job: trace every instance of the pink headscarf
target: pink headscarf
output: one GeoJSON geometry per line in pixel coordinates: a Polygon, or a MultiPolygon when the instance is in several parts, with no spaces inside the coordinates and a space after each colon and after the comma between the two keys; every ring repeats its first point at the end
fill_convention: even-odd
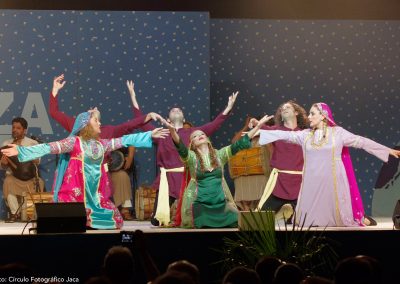
{"type": "MultiPolygon", "coordinates": [[[[344,165],[346,172],[348,180],[350,191],[352,205],[353,217],[360,225],[363,225],[363,218],[365,214],[363,205],[361,197],[354,172],[354,169],[352,163],[351,158],[348,147],[343,147],[342,152],[342,161],[344,165]]],[[[323,116],[326,118],[328,126],[337,126],[333,118],[332,112],[328,105],[324,103],[317,103],[315,104],[323,116]]]]}

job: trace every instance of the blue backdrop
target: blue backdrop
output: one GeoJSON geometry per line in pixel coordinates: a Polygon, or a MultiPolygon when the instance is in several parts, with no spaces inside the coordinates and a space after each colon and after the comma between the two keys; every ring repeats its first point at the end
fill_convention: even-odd
{"type": "MultiPolygon", "coordinates": [[[[46,142],[62,139],[69,134],[48,116],[47,106],[54,76],[64,73],[67,83],[59,94],[60,109],[72,116],[95,106],[102,112],[102,124],[118,124],[132,118],[132,108],[125,80],[133,80],[139,103],[145,112],[154,111],[166,116],[170,107],[176,105],[183,106],[187,119],[196,124],[204,123],[209,120],[209,21],[208,13],[142,12],[108,12],[14,11],[0,11],[0,94],[1,98],[0,111],[0,141],[10,138],[12,117],[23,115],[29,122],[28,133],[39,137],[46,142]]],[[[151,183],[155,175],[154,150],[137,150],[138,183],[151,183]]],[[[47,156],[42,159],[41,174],[45,180],[47,190],[51,189],[55,164],[55,156],[47,156]]],[[[3,217],[5,212],[2,206],[3,217]]]]}
{"type": "MultiPolygon", "coordinates": [[[[222,144],[228,144],[234,133],[243,125],[246,115],[274,114],[277,108],[282,102],[294,99],[308,111],[312,103],[324,101],[332,108],[336,122],[351,132],[367,137],[390,147],[397,145],[400,140],[400,128],[398,123],[400,102],[400,81],[399,77],[400,61],[400,21],[322,20],[235,20],[219,19],[211,21],[211,69],[211,113],[215,114],[224,107],[224,94],[234,89],[240,90],[240,97],[233,117],[229,123],[224,125],[217,139],[222,144]]],[[[366,210],[370,215],[373,190],[378,173],[382,165],[381,161],[361,150],[351,150],[355,171],[366,210]]],[[[396,199],[385,205],[394,208],[396,199]]]]}

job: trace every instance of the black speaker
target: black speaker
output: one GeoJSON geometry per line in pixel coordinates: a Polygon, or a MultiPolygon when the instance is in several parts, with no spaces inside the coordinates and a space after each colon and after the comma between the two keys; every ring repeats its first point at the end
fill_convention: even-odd
{"type": "Polygon", "coordinates": [[[400,228],[400,201],[399,199],[396,203],[392,217],[393,222],[394,226],[394,228],[399,230],[400,228]]]}
{"type": "Polygon", "coordinates": [[[86,212],[85,208],[84,203],[78,202],[72,202],[70,203],[35,203],[37,222],[36,227],[37,233],[63,233],[86,232],[86,212]]]}

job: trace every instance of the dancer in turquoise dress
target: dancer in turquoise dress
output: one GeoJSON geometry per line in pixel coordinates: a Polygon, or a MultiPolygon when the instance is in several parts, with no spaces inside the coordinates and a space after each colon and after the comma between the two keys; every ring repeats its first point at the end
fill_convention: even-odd
{"type": "Polygon", "coordinates": [[[237,227],[238,211],[224,177],[224,164],[234,155],[240,150],[249,148],[251,145],[250,140],[259,129],[269,118],[266,116],[260,120],[256,127],[249,132],[236,142],[219,150],[215,150],[212,146],[210,141],[204,132],[200,130],[194,131],[191,135],[189,149],[183,144],[175,129],[171,124],[165,123],[171,132],[171,136],[182,160],[183,160],[185,167],[189,170],[191,179],[185,189],[181,206],[181,226],[187,228],[200,228],[209,227],[213,228],[222,227],[237,227]]]}
{"type": "Polygon", "coordinates": [[[10,148],[1,150],[5,155],[10,156],[18,155],[19,161],[23,162],[36,159],[47,154],[62,154],[55,175],[55,179],[53,187],[54,202],[83,202],[85,206],[87,215],[87,226],[91,228],[100,229],[120,229],[123,224],[123,220],[118,210],[110,199],[112,193],[108,176],[106,173],[107,169],[107,164],[103,162],[105,153],[110,152],[119,148],[128,146],[152,148],[152,138],[163,138],[169,134],[168,130],[160,128],[147,132],[135,134],[125,135],[119,138],[111,139],[99,139],[100,129],[100,113],[95,109],[90,111],[79,114],[75,121],[73,129],[69,137],[60,141],[36,145],[28,147],[23,147],[10,144],[10,148]]]}

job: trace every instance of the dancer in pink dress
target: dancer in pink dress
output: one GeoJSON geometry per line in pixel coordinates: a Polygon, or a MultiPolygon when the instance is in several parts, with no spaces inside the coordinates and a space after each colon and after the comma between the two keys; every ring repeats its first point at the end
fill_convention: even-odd
{"type": "Polygon", "coordinates": [[[87,215],[87,226],[91,228],[100,229],[120,229],[123,224],[123,220],[118,210],[110,199],[112,192],[111,192],[109,176],[107,174],[107,165],[104,161],[104,154],[122,147],[134,146],[152,148],[152,139],[166,137],[170,131],[161,128],[157,128],[152,131],[141,133],[126,135],[119,138],[109,139],[99,139],[100,131],[100,113],[95,109],[78,115],[74,123],[71,133],[67,138],[57,142],[45,143],[33,146],[25,147],[9,144],[10,148],[1,150],[7,156],[13,156],[18,155],[19,161],[27,161],[39,158],[47,154],[61,154],[55,175],[55,181],[53,189],[54,197],[54,202],[83,202],[85,206],[87,215]]]}

